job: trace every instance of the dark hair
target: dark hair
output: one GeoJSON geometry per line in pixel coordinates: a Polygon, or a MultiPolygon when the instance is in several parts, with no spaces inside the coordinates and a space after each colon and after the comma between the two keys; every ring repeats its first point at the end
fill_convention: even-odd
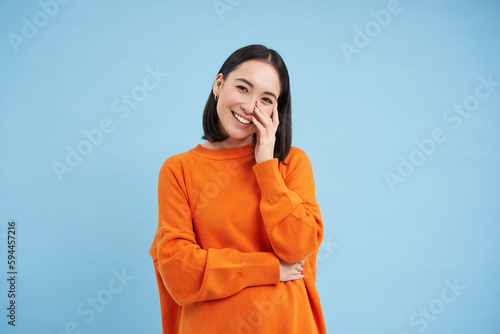
{"type": "MultiPolygon", "coordinates": [[[[245,61],[252,60],[261,60],[273,65],[279,74],[281,89],[278,99],[278,107],[279,125],[276,134],[276,139],[274,151],[274,158],[278,158],[279,162],[283,161],[289,153],[291,145],[292,130],[291,117],[291,100],[288,70],[282,58],[277,52],[262,45],[250,45],[239,49],[232,53],[225,61],[218,73],[223,75],[223,80],[225,80],[229,74],[245,61]]],[[[204,135],[202,138],[211,142],[224,141],[228,137],[223,135],[219,132],[219,120],[217,112],[217,103],[211,90],[205,106],[203,116],[203,125],[204,135]]],[[[254,146],[256,143],[256,133],[253,137],[254,146]]]]}

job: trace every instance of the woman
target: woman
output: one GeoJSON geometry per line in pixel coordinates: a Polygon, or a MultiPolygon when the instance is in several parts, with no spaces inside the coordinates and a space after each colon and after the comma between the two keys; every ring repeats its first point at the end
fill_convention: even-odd
{"type": "Polygon", "coordinates": [[[291,145],[291,104],[288,71],[281,57],[275,51],[260,45],[250,45],[237,50],[225,61],[215,80],[203,114],[204,143],[184,153],[169,157],[161,168],[158,187],[159,215],[158,227],[150,252],[155,268],[159,288],[163,333],[276,333],[297,334],[326,333],[319,297],[315,286],[316,272],[316,257],[323,235],[323,226],[316,198],[312,169],[309,159],[303,151],[291,145]]]}

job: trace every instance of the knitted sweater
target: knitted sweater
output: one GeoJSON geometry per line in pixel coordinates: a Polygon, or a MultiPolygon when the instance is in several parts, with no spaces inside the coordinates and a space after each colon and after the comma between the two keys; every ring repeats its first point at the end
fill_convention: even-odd
{"type": "Polygon", "coordinates": [[[323,225],[319,208],[315,196],[315,188],[311,164],[306,154],[293,146],[284,164],[272,159],[256,164],[253,153],[253,143],[242,147],[212,150],[199,145],[187,152],[169,157],[160,170],[158,190],[159,216],[157,231],[150,252],[153,261],[159,288],[163,333],[200,333],[227,334],[231,333],[300,334],[327,333],[316,285],[316,258],[323,235],[323,225]],[[279,258],[290,263],[306,259],[302,279],[280,283],[279,258]]]}

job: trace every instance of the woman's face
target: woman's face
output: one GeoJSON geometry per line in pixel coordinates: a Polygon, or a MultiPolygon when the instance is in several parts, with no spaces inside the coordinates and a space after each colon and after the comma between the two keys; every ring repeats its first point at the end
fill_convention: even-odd
{"type": "Polygon", "coordinates": [[[252,122],[251,117],[254,113],[254,109],[258,100],[260,110],[266,115],[271,116],[274,105],[279,97],[280,87],[279,75],[274,66],[266,62],[258,60],[250,60],[241,64],[224,78],[219,74],[214,82],[213,93],[218,96],[217,111],[220,122],[221,132],[228,136],[227,145],[234,147],[245,145],[251,143],[253,134],[258,130],[252,122]]]}

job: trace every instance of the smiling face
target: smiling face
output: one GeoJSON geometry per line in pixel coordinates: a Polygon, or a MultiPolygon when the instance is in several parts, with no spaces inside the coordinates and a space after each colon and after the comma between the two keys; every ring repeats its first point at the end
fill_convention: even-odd
{"type": "Polygon", "coordinates": [[[258,130],[251,120],[257,101],[260,101],[260,108],[262,112],[270,117],[280,92],[280,82],[278,73],[272,64],[259,60],[250,60],[241,64],[224,78],[220,73],[214,82],[213,93],[218,97],[217,108],[217,112],[220,122],[219,126],[222,133],[229,137],[220,144],[224,147],[236,147],[248,144],[252,142],[252,136],[258,130]]]}

